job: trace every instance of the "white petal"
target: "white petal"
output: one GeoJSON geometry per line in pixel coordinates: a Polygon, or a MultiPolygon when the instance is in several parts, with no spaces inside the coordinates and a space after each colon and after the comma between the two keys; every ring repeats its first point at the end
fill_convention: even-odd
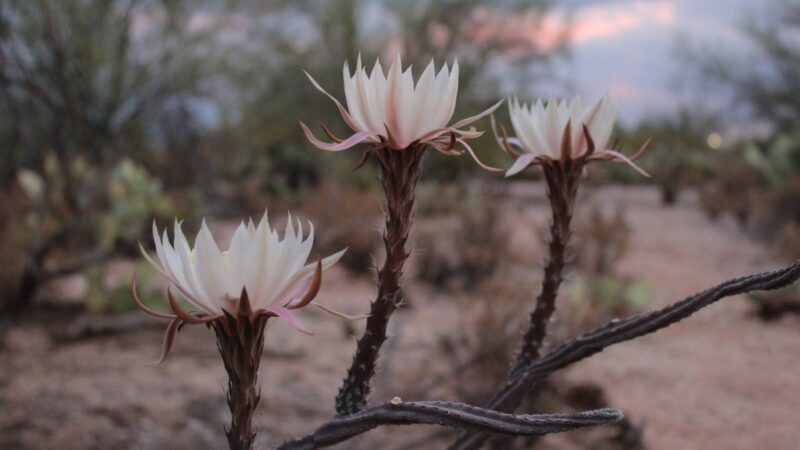
{"type": "Polygon", "coordinates": [[[428,116],[436,105],[430,101],[434,96],[435,68],[432,59],[418,80],[414,94],[414,104],[419,110],[409,119],[414,122],[411,131],[414,140],[421,136],[426,132],[433,129],[433,124],[429,121],[428,116]]]}
{"type": "Polygon", "coordinates": [[[195,241],[195,250],[196,254],[195,265],[200,282],[209,299],[216,306],[220,308],[224,305],[225,288],[226,284],[224,277],[225,275],[225,268],[223,258],[221,252],[218,247],[204,220],[195,241]]]}
{"type": "Polygon", "coordinates": [[[420,107],[419,103],[416,102],[414,81],[412,73],[412,68],[410,65],[403,73],[399,89],[399,94],[396,98],[397,104],[399,139],[404,147],[416,139],[415,130],[415,125],[416,115],[423,114],[420,107]]]}
{"type": "Polygon", "coordinates": [[[227,255],[227,262],[226,266],[228,283],[226,287],[227,294],[233,298],[239,297],[242,289],[245,285],[245,269],[247,265],[252,242],[251,237],[243,221],[233,234],[227,255]]]}
{"type": "Polygon", "coordinates": [[[364,119],[364,113],[361,109],[360,99],[357,87],[355,85],[354,77],[350,75],[348,64],[345,62],[343,69],[343,74],[345,98],[347,104],[347,108],[353,120],[360,130],[365,131],[369,131],[369,130],[364,119]]]}
{"type": "Polygon", "coordinates": [[[373,131],[378,132],[383,129],[382,124],[383,120],[379,102],[366,71],[361,65],[360,56],[359,58],[354,76],[359,108],[368,131],[373,131]]]}
{"type": "Polygon", "coordinates": [[[399,97],[402,96],[402,77],[401,60],[398,53],[390,68],[387,82],[385,102],[383,111],[384,115],[382,119],[384,124],[389,127],[393,134],[398,134],[399,130],[398,125],[400,112],[398,102],[399,97]]]}
{"type": "Polygon", "coordinates": [[[450,120],[454,114],[456,103],[459,84],[459,66],[457,58],[454,62],[452,69],[449,74],[448,80],[447,95],[446,99],[447,99],[444,118],[441,121],[442,126],[446,125],[450,120]]]}

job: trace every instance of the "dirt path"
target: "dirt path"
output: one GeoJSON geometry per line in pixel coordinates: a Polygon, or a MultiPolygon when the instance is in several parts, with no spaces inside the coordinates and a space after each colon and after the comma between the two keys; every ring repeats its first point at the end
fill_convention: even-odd
{"type": "MultiPolygon", "coordinates": [[[[0,353],[0,449],[223,449],[221,430],[226,414],[223,393],[225,379],[210,333],[199,326],[181,331],[170,359],[155,369],[144,365],[157,355],[161,336],[159,329],[148,329],[113,337],[66,344],[52,342],[40,321],[27,321],[9,330],[0,353]]],[[[743,299],[729,299],[653,336],[620,345],[577,365],[568,372],[569,379],[597,381],[607,389],[611,402],[637,421],[645,420],[645,438],[651,449],[797,449],[800,431],[800,320],[793,318],[766,325],[748,316],[749,307],[743,299]]],[[[627,218],[633,229],[633,242],[620,270],[625,274],[646,280],[657,289],[653,307],[664,305],[730,277],[775,267],[778,263],[730,223],[711,223],[688,200],[671,209],[661,209],[654,189],[608,187],[592,191],[591,198],[609,209],[621,201],[627,205],[627,218]]],[[[354,327],[311,310],[302,319],[318,336],[307,337],[278,324],[270,327],[261,375],[263,399],[257,420],[262,446],[308,431],[333,413],[333,397],[352,355],[354,327]]],[[[459,326],[453,318],[458,304],[443,293],[412,285],[409,295],[418,301],[399,318],[403,323],[390,364],[401,367],[434,345],[438,332],[459,326]]],[[[364,311],[373,291],[369,278],[352,278],[342,270],[333,270],[327,280],[320,300],[351,313],[364,311]]],[[[386,448],[385,442],[405,442],[410,436],[407,429],[374,432],[341,448],[366,449],[386,448]]],[[[514,201],[509,210],[525,205],[526,215],[543,224],[547,219],[540,185],[518,185],[513,188],[524,198],[535,192],[537,206],[531,207],[529,199],[514,201]]],[[[377,397],[392,396],[394,379],[380,379],[377,397]]],[[[534,245],[535,232],[520,229],[519,245],[534,245]]],[[[535,280],[519,280],[520,289],[534,289],[535,280]]]]}

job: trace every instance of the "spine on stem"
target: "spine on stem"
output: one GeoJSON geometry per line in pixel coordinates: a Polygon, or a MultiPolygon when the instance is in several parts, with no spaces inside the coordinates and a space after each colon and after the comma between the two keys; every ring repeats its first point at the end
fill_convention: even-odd
{"type": "Polygon", "coordinates": [[[415,188],[420,176],[424,146],[416,145],[400,151],[386,148],[375,151],[380,167],[380,174],[386,197],[385,230],[383,236],[386,258],[377,275],[378,291],[376,299],[372,302],[364,333],[358,341],[356,353],[336,399],[336,411],[343,415],[352,414],[363,409],[371,389],[370,382],[375,371],[380,349],[385,341],[389,319],[401,301],[400,281],[404,264],[409,254],[406,245],[413,221],[415,188]]]}

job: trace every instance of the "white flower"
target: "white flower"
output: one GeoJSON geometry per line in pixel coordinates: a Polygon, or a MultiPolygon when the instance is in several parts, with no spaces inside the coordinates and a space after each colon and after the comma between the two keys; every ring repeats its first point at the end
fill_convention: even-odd
{"type": "Polygon", "coordinates": [[[446,127],[454,112],[458,89],[458,62],[454,61],[452,71],[445,63],[436,75],[433,61],[426,67],[415,86],[410,67],[402,73],[400,57],[398,55],[390,67],[388,80],[377,60],[369,76],[358,58],[355,72],[351,75],[346,62],[343,71],[344,89],[348,110],[358,130],[374,132],[379,135],[390,129],[401,149],[431,131],[446,127]]]}
{"type": "Polygon", "coordinates": [[[631,164],[631,160],[618,152],[606,148],[618,115],[618,106],[607,97],[588,105],[584,104],[579,96],[570,101],[550,99],[545,103],[540,99],[533,105],[522,104],[516,99],[509,100],[509,113],[516,136],[502,140],[505,148],[518,159],[507,172],[508,176],[518,173],[536,161],[561,159],[564,154],[573,160],[585,156],[590,159],[618,159],[631,164]],[[520,148],[521,152],[514,151],[509,145],[515,145],[520,148]]]}
{"type": "Polygon", "coordinates": [[[337,262],[345,250],[316,262],[307,264],[313,241],[313,225],[309,224],[309,231],[306,237],[299,221],[296,229],[290,215],[283,237],[270,227],[266,212],[258,225],[241,223],[234,234],[228,250],[221,252],[204,221],[192,247],[181,229],[181,222],[175,221],[174,238],[171,243],[165,228],[160,238],[156,224],[152,226],[158,262],[142,249],[147,260],[166,277],[198,312],[197,316],[206,320],[222,316],[224,311],[236,318],[242,293],[245,289],[253,312],[265,312],[285,320],[297,328],[302,328],[289,310],[305,305],[311,299],[306,297],[307,292],[318,288],[320,272],[337,262]]]}
{"type": "Polygon", "coordinates": [[[586,126],[596,148],[603,149],[607,144],[617,117],[618,108],[610,99],[604,98],[586,107],[580,97],[576,97],[572,101],[549,99],[545,105],[540,98],[534,105],[520,104],[517,99],[509,100],[509,111],[513,128],[524,151],[533,154],[558,159],[562,148],[562,140],[567,124],[571,125],[571,157],[575,158],[587,152],[587,142],[583,135],[582,125],[586,126]]]}
{"type": "Polygon", "coordinates": [[[462,120],[448,126],[455,109],[458,90],[458,62],[454,62],[451,70],[445,63],[436,74],[434,62],[430,62],[415,84],[411,66],[403,70],[399,54],[391,64],[387,75],[378,60],[369,74],[358,58],[355,70],[351,75],[347,62],[343,68],[344,89],[347,109],[334,97],[325,91],[311,76],[307,74],[314,86],[334,101],[347,124],[355,133],[346,139],[335,138],[326,128],[326,133],[335,142],[329,143],[317,139],[305,124],[300,123],[308,139],[316,146],[324,150],[335,151],[345,150],[363,142],[378,146],[401,150],[415,143],[427,144],[444,153],[453,154],[455,145],[459,144],[475,158],[474,153],[464,140],[479,136],[483,133],[470,129],[464,130],[460,129],[491,113],[499,106],[500,102],[480,114],[462,120]]]}

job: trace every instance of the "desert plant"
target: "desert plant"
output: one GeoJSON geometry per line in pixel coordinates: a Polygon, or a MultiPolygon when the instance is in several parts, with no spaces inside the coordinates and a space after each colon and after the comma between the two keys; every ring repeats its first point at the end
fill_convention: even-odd
{"type": "Polygon", "coordinates": [[[754,208],[757,215],[756,230],[759,236],[766,239],[779,247],[783,253],[793,257],[799,254],[800,250],[798,246],[797,230],[800,225],[800,205],[797,200],[800,190],[800,176],[796,176],[787,180],[776,187],[762,194],[763,200],[754,208]]]}
{"type": "Polygon", "coordinates": [[[772,187],[778,186],[800,172],[800,137],[796,135],[780,134],[763,150],[752,144],[748,145],[743,151],[744,159],[757,170],[772,187]]]}
{"type": "MultiPolygon", "coordinates": [[[[648,120],[633,131],[621,134],[621,140],[624,144],[639,142],[644,138],[652,138],[653,144],[641,158],[640,165],[651,174],[652,180],[659,188],[663,204],[672,205],[677,201],[681,190],[701,184],[708,176],[713,169],[711,150],[707,146],[707,137],[717,126],[717,120],[714,116],[683,108],[676,116],[662,117],[648,120]]],[[[631,175],[618,169],[610,173],[624,176],[626,181],[631,175]]],[[[609,165],[604,171],[614,170],[613,166],[609,165]]]]}
{"type": "MultiPolygon", "coordinates": [[[[660,310],[613,321],[564,342],[546,354],[541,350],[563,277],[577,192],[587,164],[618,159],[641,171],[628,156],[605,147],[616,117],[616,106],[607,99],[585,107],[577,100],[570,103],[553,101],[530,108],[515,103],[510,111],[517,138],[497,137],[506,151],[517,159],[506,173],[512,175],[534,165],[544,171],[552,215],[548,253],[540,292],[516,357],[485,407],[446,401],[407,401],[397,398],[371,406],[367,403],[378,354],[385,340],[388,323],[399,302],[402,269],[409,253],[406,246],[412,224],[416,188],[425,152],[431,148],[449,155],[472,151],[466,140],[478,136],[476,130],[461,128],[494,110],[448,125],[457,93],[454,72],[442,69],[435,87],[432,64],[415,87],[410,70],[404,75],[398,58],[386,77],[378,64],[370,76],[358,65],[356,78],[344,73],[349,109],[331,97],[354,134],[343,140],[324,128],[331,142],[320,141],[303,125],[307,138],[317,147],[334,152],[365,142],[362,166],[373,156],[377,161],[386,199],[384,242],[386,257],[377,277],[378,296],[371,305],[364,332],[357,344],[354,359],[335,401],[338,415],[304,436],[285,441],[273,448],[284,450],[310,450],[331,446],[383,425],[433,424],[466,430],[450,448],[462,450],[479,448],[490,434],[534,436],[620,421],[623,415],[618,410],[600,409],[574,414],[513,414],[524,398],[537,393],[542,383],[555,371],[597,353],[614,344],[649,334],[687,317],[702,308],[731,295],[783,287],[800,278],[800,261],[783,269],[730,280],[660,310]],[[444,105],[427,97],[433,89],[436,99],[449,98],[444,105]]],[[[177,224],[174,239],[156,237],[156,251],[160,263],[153,262],[196,310],[186,312],[168,290],[171,315],[138,305],[151,315],[170,319],[161,358],[169,351],[174,335],[183,324],[205,324],[213,329],[229,379],[228,400],[232,418],[227,433],[231,450],[251,449],[255,435],[249,423],[259,399],[256,383],[266,321],[274,315],[302,330],[291,310],[310,304],[320,288],[322,270],[338,258],[338,254],[305,266],[311,247],[310,240],[295,232],[291,220],[282,238],[270,229],[265,217],[259,226],[242,224],[234,235],[229,252],[220,252],[207,227],[203,226],[192,250],[177,224]]]]}
{"type": "MultiPolygon", "coordinates": [[[[80,157],[70,160],[66,167],[61,166],[57,158],[51,155],[45,158],[45,169],[43,175],[27,170],[19,171],[18,182],[26,194],[28,206],[17,208],[25,213],[13,221],[23,220],[27,223],[9,234],[28,260],[16,266],[23,271],[17,274],[19,290],[8,304],[13,310],[22,306],[35,294],[38,287],[47,281],[59,277],[88,271],[91,276],[99,264],[115,254],[138,253],[138,244],[150,231],[153,219],[165,218],[173,212],[181,212],[185,216],[190,216],[195,202],[183,198],[180,208],[176,207],[171,197],[162,191],[161,183],[140,166],[125,158],[114,166],[109,175],[80,157]],[[65,187],[67,178],[73,178],[82,182],[73,184],[71,194],[65,187]],[[77,195],[77,200],[70,199],[70,195],[77,195]]],[[[9,276],[17,272],[8,270],[9,276]]]]}
{"type": "Polygon", "coordinates": [[[15,183],[5,189],[0,190],[0,242],[0,257],[6,266],[4,270],[0,272],[0,310],[4,310],[10,305],[14,304],[26,288],[25,272],[29,262],[29,252],[31,236],[26,230],[32,218],[33,210],[33,203],[21,187],[15,183]]]}
{"type": "Polygon", "coordinates": [[[336,263],[344,251],[306,265],[311,249],[313,234],[306,236],[301,223],[294,224],[290,216],[282,239],[271,227],[265,214],[258,225],[241,223],[233,237],[228,251],[221,253],[204,221],[193,248],[190,248],[180,224],[176,222],[172,242],[165,231],[162,238],[154,229],[157,262],[145,252],[144,257],[178,289],[184,299],[195,309],[186,311],[167,290],[171,313],[163,313],[147,307],[138,296],[135,279],[132,283],[133,296],[138,307],[151,316],[170,319],[160,357],[156,363],[163,361],[169,353],[176,333],[183,325],[203,324],[214,330],[220,354],[229,377],[227,392],[232,421],[226,432],[230,449],[243,450],[252,448],[255,437],[251,424],[253,414],[261,396],[256,381],[263,346],[264,332],[270,318],[275,317],[285,321],[297,330],[308,333],[292,311],[309,305],[319,292],[323,271],[336,263]],[[206,275],[199,279],[197,273],[206,275]]]}
{"type": "Polygon", "coordinates": [[[164,195],[163,189],[160,181],[149,174],[146,169],[128,159],[122,159],[112,171],[108,192],[109,213],[110,225],[115,229],[110,232],[119,239],[130,242],[135,242],[141,239],[146,231],[150,231],[150,221],[153,217],[158,218],[166,218],[170,212],[176,210],[169,198],[164,195]]]}
{"type": "Polygon", "coordinates": [[[359,341],[355,357],[337,397],[336,408],[340,414],[353,414],[363,409],[370,391],[370,380],[374,373],[380,348],[386,339],[386,329],[390,317],[402,301],[400,280],[405,262],[409,255],[406,246],[413,220],[415,196],[424,154],[430,148],[446,155],[468,154],[482,167],[491,169],[481,163],[467,142],[482,134],[465,127],[491,113],[499,106],[500,102],[481,113],[450,124],[454,111],[458,88],[458,63],[451,68],[445,65],[436,76],[433,61],[429,64],[416,87],[407,71],[409,83],[395,83],[403,72],[399,54],[389,69],[390,84],[378,61],[369,76],[358,58],[354,77],[345,62],[344,85],[348,96],[363,96],[351,105],[352,97],[348,97],[349,110],[325,90],[309,75],[312,84],[336,104],[344,120],[355,134],[345,139],[339,139],[323,124],[323,129],[331,142],[324,142],[315,137],[308,127],[301,121],[301,126],[310,142],[322,150],[342,151],[362,142],[368,144],[357,167],[363,166],[372,155],[378,161],[381,179],[386,197],[386,221],[384,234],[385,262],[378,272],[378,297],[372,304],[365,332],[359,341]],[[431,98],[415,94],[416,90],[434,89],[434,83],[447,100],[431,104],[431,98]],[[409,105],[392,101],[394,97],[408,99],[409,105]],[[371,98],[369,92],[380,93],[379,97],[371,98]]]}
{"type": "MultiPolygon", "coordinates": [[[[87,291],[84,303],[85,309],[92,315],[89,317],[124,314],[137,310],[137,305],[131,295],[132,283],[128,280],[115,280],[110,284],[104,266],[95,266],[86,269],[83,273],[87,283],[87,291]]],[[[161,305],[163,293],[158,289],[139,290],[137,294],[141,303],[151,308],[157,308],[161,305]]],[[[150,285],[152,280],[157,273],[150,265],[142,263],[136,265],[136,277],[138,282],[146,286],[150,285]]]]}
{"type": "MultiPolygon", "coordinates": [[[[200,61],[195,51],[201,43],[208,43],[207,34],[179,25],[187,15],[182,2],[92,0],[73,2],[24,1],[12,0],[0,4],[0,107],[2,111],[0,183],[4,187],[18,178],[37,179],[42,191],[35,205],[36,215],[23,230],[28,233],[28,258],[21,281],[23,287],[5,309],[18,310],[29,303],[40,285],[52,277],[78,272],[105,259],[116,237],[105,235],[103,210],[108,207],[108,176],[124,155],[140,158],[156,148],[158,137],[176,144],[170,133],[179,127],[164,126],[160,121],[171,107],[200,94],[199,84],[209,64],[207,57],[200,61]],[[143,29],[137,29],[137,17],[150,17],[143,29]]],[[[127,229],[116,224],[114,233],[128,233],[127,229]]],[[[114,208],[127,208],[116,201],[114,208]]],[[[202,155],[192,154],[192,160],[198,160],[202,155]]]]}
{"type": "Polygon", "coordinates": [[[800,187],[800,149],[797,138],[791,135],[779,135],[768,145],[762,148],[752,144],[746,145],[737,152],[719,158],[714,174],[700,190],[700,203],[712,219],[724,213],[732,214],[743,226],[748,225],[756,236],[777,245],[786,253],[791,256],[799,254],[795,239],[795,229],[800,223],[800,213],[796,200],[800,187]]]}
{"type": "Polygon", "coordinates": [[[610,214],[604,214],[599,207],[594,206],[588,216],[578,221],[577,228],[580,236],[573,251],[578,272],[568,287],[568,311],[565,316],[559,337],[573,336],[578,331],[598,323],[639,312],[646,307],[653,295],[649,283],[620,275],[616,270],[619,262],[628,250],[631,228],[626,219],[624,209],[619,207],[610,214]]]}
{"type": "Polygon", "coordinates": [[[571,322],[568,328],[574,330],[584,329],[592,324],[601,323],[615,318],[629,315],[644,310],[652,298],[653,293],[650,285],[644,281],[630,280],[617,276],[610,276],[586,276],[576,279],[570,286],[568,293],[570,303],[566,321],[571,322]]]}
{"type": "MultiPolygon", "coordinates": [[[[338,416],[306,436],[287,441],[275,448],[284,450],[320,448],[344,441],[362,432],[380,425],[394,424],[432,423],[470,429],[450,448],[455,449],[475,449],[487,439],[484,434],[465,421],[463,413],[470,413],[474,419],[483,420],[498,411],[514,410],[529,391],[538,388],[551,373],[594,354],[613,344],[648,334],[687,317],[698,310],[727,296],[758,289],[773,289],[787,285],[800,277],[800,262],[774,272],[753,275],[729,281],[660,310],[622,320],[617,319],[563,343],[546,355],[539,356],[539,348],[554,307],[556,292],[560,284],[564,263],[564,254],[579,177],[588,162],[599,159],[619,158],[631,163],[624,156],[615,152],[594,154],[594,143],[588,125],[583,128],[583,139],[573,140],[568,125],[551,123],[539,129],[555,128],[564,132],[560,148],[543,149],[547,153],[540,153],[534,148],[526,147],[527,154],[515,153],[508,145],[513,141],[504,136],[499,139],[517,159],[510,172],[520,171],[530,164],[541,165],[544,170],[550,193],[553,213],[552,240],[549,246],[550,259],[546,265],[542,292],[539,297],[520,351],[509,375],[484,409],[439,402],[404,402],[398,398],[388,403],[367,408],[358,412],[338,416]]],[[[488,431],[500,432],[499,425],[488,431]]],[[[528,434],[524,433],[506,431],[507,434],[528,434]]],[[[591,133],[597,135],[599,129],[595,128],[591,133]]],[[[355,360],[359,361],[358,350],[355,360]]]]}
{"type": "Polygon", "coordinates": [[[713,176],[699,188],[700,205],[710,218],[715,219],[724,214],[730,214],[743,226],[748,224],[755,206],[756,196],[765,190],[765,184],[763,179],[753,167],[735,157],[722,158],[718,163],[713,176]]]}

